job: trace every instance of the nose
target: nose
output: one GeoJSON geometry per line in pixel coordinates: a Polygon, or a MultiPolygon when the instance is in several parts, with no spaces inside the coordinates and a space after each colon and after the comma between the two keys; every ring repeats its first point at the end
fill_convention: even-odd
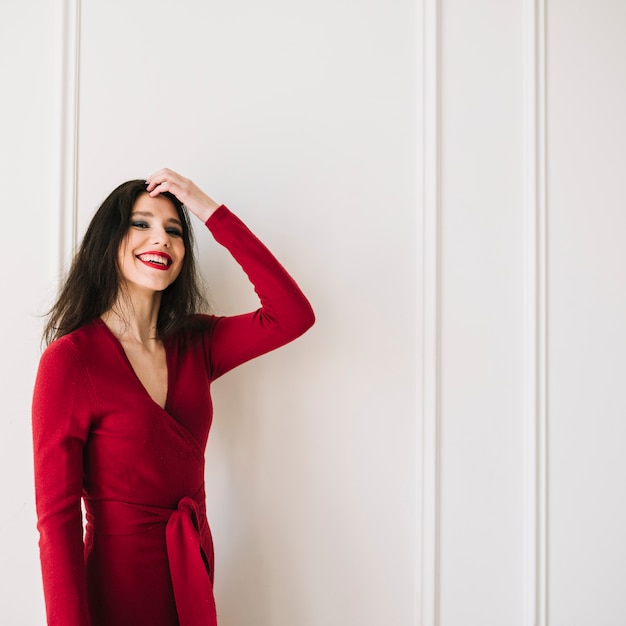
{"type": "Polygon", "coordinates": [[[162,245],[165,247],[170,247],[170,240],[171,236],[164,227],[163,229],[155,229],[153,238],[152,243],[156,245],[162,245]]]}

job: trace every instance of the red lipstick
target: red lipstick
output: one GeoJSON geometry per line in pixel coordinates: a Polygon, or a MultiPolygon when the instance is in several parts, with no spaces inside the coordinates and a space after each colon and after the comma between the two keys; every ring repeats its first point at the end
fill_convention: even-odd
{"type": "Polygon", "coordinates": [[[147,266],[156,269],[164,271],[169,269],[173,262],[173,261],[170,255],[161,251],[148,251],[143,253],[136,255],[139,260],[147,266]]]}

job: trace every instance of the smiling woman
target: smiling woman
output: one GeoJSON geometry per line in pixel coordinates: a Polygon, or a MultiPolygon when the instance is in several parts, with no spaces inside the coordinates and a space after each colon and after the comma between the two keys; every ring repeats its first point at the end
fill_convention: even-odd
{"type": "MultiPolygon", "coordinates": [[[[188,213],[179,199],[161,186],[155,196],[148,194],[148,183],[144,180],[132,180],[119,185],[105,200],[92,218],[56,303],[52,309],[45,330],[45,338],[48,343],[75,330],[91,319],[112,311],[121,312],[128,285],[122,271],[123,254],[125,247],[133,240],[133,235],[146,230],[154,235],[146,212],[155,215],[154,210],[167,211],[167,219],[176,221],[161,225],[163,241],[157,245],[174,248],[177,233],[182,246],[181,263],[176,280],[146,295],[158,308],[158,330],[161,336],[169,335],[188,322],[188,316],[207,309],[204,296],[198,285],[196,264],[194,259],[193,232],[190,226],[188,213]]],[[[204,223],[218,205],[203,193],[200,197],[204,203],[201,207],[204,223]]]]}
{"type": "Polygon", "coordinates": [[[94,216],[49,319],[45,335],[50,342],[41,359],[34,395],[33,426],[38,523],[48,625],[132,626],[214,626],[217,622],[213,593],[214,567],[213,545],[205,511],[204,452],[212,419],[210,382],[240,364],[295,339],[313,325],[314,315],[306,298],[280,264],[240,220],[201,191],[194,183],[169,170],[161,170],[145,181],[129,181],[113,191],[94,216]],[[203,301],[197,284],[191,232],[186,209],[204,222],[218,242],[227,248],[249,277],[262,303],[257,311],[234,317],[217,317],[200,312],[203,301]],[[83,541],[81,518],[81,496],[88,516],[83,541]]]}
{"type": "Polygon", "coordinates": [[[154,198],[144,194],[137,199],[131,215],[130,227],[120,249],[118,259],[120,271],[127,290],[132,283],[139,288],[143,286],[150,291],[162,292],[179,276],[185,255],[185,246],[182,237],[182,224],[175,207],[169,199],[161,196],[154,198]]]}

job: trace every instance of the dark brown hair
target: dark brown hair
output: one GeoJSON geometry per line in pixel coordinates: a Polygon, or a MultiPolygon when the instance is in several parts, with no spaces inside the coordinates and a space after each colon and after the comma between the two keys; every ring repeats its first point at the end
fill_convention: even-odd
{"type": "MultiPolygon", "coordinates": [[[[118,250],[129,229],[132,210],[137,200],[146,190],[146,180],[133,180],[121,184],[106,198],[93,217],[62,286],[57,300],[49,312],[44,331],[44,340],[47,344],[73,331],[110,309],[118,297],[122,283],[118,259],[118,250]]],[[[169,199],[175,207],[182,224],[182,235],[185,251],[181,272],[175,281],[163,291],[157,323],[157,332],[160,339],[166,338],[190,323],[192,314],[206,310],[207,303],[201,289],[195,259],[193,234],[187,210],[174,195],[166,192],[159,195],[169,199]]]]}

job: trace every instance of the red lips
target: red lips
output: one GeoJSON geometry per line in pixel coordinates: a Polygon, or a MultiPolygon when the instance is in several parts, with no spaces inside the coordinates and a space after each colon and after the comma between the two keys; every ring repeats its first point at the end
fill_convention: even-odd
{"type": "Polygon", "coordinates": [[[172,265],[173,261],[170,255],[161,251],[149,251],[136,255],[138,259],[147,266],[156,269],[164,271],[168,270],[171,265],[172,265]]]}

